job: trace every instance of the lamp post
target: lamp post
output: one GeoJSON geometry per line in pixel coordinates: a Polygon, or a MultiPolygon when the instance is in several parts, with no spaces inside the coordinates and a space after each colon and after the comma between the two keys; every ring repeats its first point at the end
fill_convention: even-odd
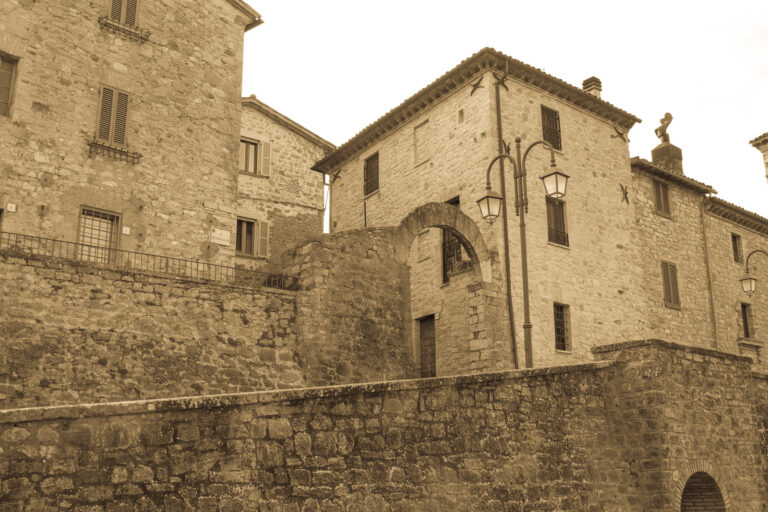
{"type": "Polygon", "coordinates": [[[756,249],[751,252],[747,257],[745,263],[745,276],[740,281],[743,290],[750,298],[756,289],[757,279],[750,276],[749,271],[749,261],[752,256],[756,253],[760,253],[768,257],[768,252],[760,249],[756,249]]]}
{"type": "Polygon", "coordinates": [[[547,196],[558,199],[565,195],[568,176],[556,169],[555,155],[553,147],[547,141],[539,140],[529,145],[523,154],[521,150],[521,138],[515,138],[516,147],[516,160],[507,153],[502,153],[493,158],[488,166],[486,176],[486,195],[477,201],[484,219],[492,224],[499,215],[504,196],[492,190],[490,177],[493,166],[497,161],[506,160],[512,163],[514,170],[513,176],[515,185],[515,210],[520,220],[520,231],[522,270],[524,320],[523,328],[524,334],[525,367],[530,369],[533,365],[532,345],[528,282],[527,253],[525,221],[528,205],[527,186],[526,182],[527,172],[525,164],[529,153],[535,146],[542,144],[550,151],[552,172],[540,178],[544,181],[547,196]]]}

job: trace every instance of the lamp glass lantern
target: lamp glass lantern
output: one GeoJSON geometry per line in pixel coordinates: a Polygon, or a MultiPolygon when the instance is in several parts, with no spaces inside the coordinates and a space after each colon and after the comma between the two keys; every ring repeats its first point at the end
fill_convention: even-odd
{"type": "Polygon", "coordinates": [[[477,201],[479,208],[480,208],[482,217],[491,225],[496,219],[499,216],[503,199],[501,195],[493,190],[489,187],[486,192],[486,195],[477,201]]]}
{"type": "Polygon", "coordinates": [[[540,178],[544,183],[546,194],[549,197],[555,199],[559,199],[565,196],[567,183],[569,176],[556,169],[554,171],[540,178]]]}
{"type": "Polygon", "coordinates": [[[756,288],[757,279],[752,277],[748,274],[746,274],[745,277],[740,280],[741,285],[743,290],[748,296],[752,296],[756,288]]]}

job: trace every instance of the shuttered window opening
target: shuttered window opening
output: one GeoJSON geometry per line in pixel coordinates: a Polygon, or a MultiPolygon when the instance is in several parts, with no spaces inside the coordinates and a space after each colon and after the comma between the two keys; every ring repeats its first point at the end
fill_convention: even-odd
{"type": "Polygon", "coordinates": [[[241,139],[239,153],[239,171],[246,172],[265,176],[269,176],[271,168],[271,145],[270,143],[241,139]]]}
{"type": "Polygon", "coordinates": [[[379,189],[379,155],[376,153],[365,160],[364,167],[364,195],[368,195],[379,189]]]}
{"type": "Polygon", "coordinates": [[[420,357],[420,378],[430,378],[436,376],[436,351],[435,328],[435,318],[433,314],[419,319],[419,335],[420,357]]]}
{"type": "Polygon", "coordinates": [[[104,263],[108,263],[114,259],[114,252],[118,247],[119,215],[114,213],[87,207],[82,207],[80,211],[78,234],[78,256],[80,260],[104,263]]]}
{"type": "Polygon", "coordinates": [[[115,22],[129,26],[136,26],[137,0],[112,0],[111,19],[115,22]]]}
{"type": "Polygon", "coordinates": [[[237,224],[236,247],[236,253],[242,255],[263,258],[268,258],[269,228],[268,222],[242,219],[238,219],[237,224]]]}
{"type": "Polygon", "coordinates": [[[745,303],[741,303],[741,309],[742,331],[744,338],[751,339],[755,338],[754,323],[752,313],[752,308],[751,304],[745,303]]]}
{"type": "Polygon", "coordinates": [[[564,304],[554,303],[554,316],[555,338],[555,346],[556,350],[567,351],[571,350],[570,331],[570,310],[569,306],[564,304]]]}
{"type": "Polygon", "coordinates": [[[126,135],[129,97],[127,93],[108,87],[102,87],[98,128],[97,133],[97,139],[101,142],[118,146],[126,146],[126,135]]]}
{"type": "Polygon", "coordinates": [[[548,228],[548,240],[553,243],[565,246],[569,246],[569,239],[566,228],[565,217],[565,203],[560,200],[546,197],[548,228]]]}
{"type": "Polygon", "coordinates": [[[541,108],[543,135],[543,139],[551,144],[554,149],[561,150],[562,148],[559,113],[542,105],[541,108]]]}
{"type": "Polygon", "coordinates": [[[8,116],[10,112],[10,109],[12,90],[16,68],[16,61],[0,53],[0,115],[8,116]]]}
{"type": "Polygon", "coordinates": [[[657,213],[663,214],[668,216],[671,212],[670,207],[668,183],[653,179],[654,197],[654,202],[657,213]]]}
{"type": "Polygon", "coordinates": [[[678,286],[678,274],[676,265],[672,263],[662,261],[661,265],[663,284],[664,302],[667,307],[679,309],[680,307],[680,300],[678,286]]]}
{"type": "Polygon", "coordinates": [[[743,257],[741,236],[732,232],[732,241],[733,257],[735,262],[742,263],[743,261],[743,257]]]}

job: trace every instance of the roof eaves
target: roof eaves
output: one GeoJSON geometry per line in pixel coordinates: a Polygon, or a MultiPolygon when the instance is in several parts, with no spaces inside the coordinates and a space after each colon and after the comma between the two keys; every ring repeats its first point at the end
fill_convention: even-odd
{"type": "Polygon", "coordinates": [[[698,181],[672,171],[639,157],[631,157],[631,166],[636,169],[639,169],[664,178],[668,180],[694,190],[703,194],[713,194],[717,193],[715,189],[710,186],[698,181]]]}
{"type": "Polygon", "coordinates": [[[764,145],[768,144],[768,132],[766,132],[750,141],[750,144],[757,148],[764,145]]]}
{"type": "Polygon", "coordinates": [[[228,0],[229,3],[239,10],[248,17],[250,21],[245,27],[244,31],[246,32],[259,25],[263,23],[263,21],[260,14],[243,0],[228,0]]]}
{"type": "Polygon", "coordinates": [[[640,119],[606,102],[539,69],[512,58],[491,48],[484,48],[459,64],[363,129],[327,157],[315,164],[311,169],[321,172],[330,172],[333,167],[346,160],[382,136],[409,120],[422,110],[441,98],[463,86],[481,71],[490,70],[505,74],[548,92],[617,124],[628,130],[640,119]]]}
{"type": "Polygon", "coordinates": [[[710,197],[706,199],[706,207],[708,212],[726,219],[768,236],[768,219],[737,205],[716,197],[710,197]]]}
{"type": "Polygon", "coordinates": [[[241,98],[242,105],[248,105],[252,106],[270,118],[308,140],[328,152],[333,151],[336,146],[284,115],[259,100],[253,95],[241,98]]]}

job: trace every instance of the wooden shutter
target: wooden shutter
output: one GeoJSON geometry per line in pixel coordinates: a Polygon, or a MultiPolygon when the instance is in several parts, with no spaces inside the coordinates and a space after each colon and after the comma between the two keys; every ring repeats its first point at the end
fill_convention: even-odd
{"type": "Polygon", "coordinates": [[[562,149],[560,128],[559,113],[542,105],[541,108],[543,135],[543,139],[551,144],[554,149],[560,150],[562,149]]]}
{"type": "Polygon", "coordinates": [[[248,145],[247,142],[241,140],[239,147],[239,171],[247,171],[246,162],[248,145]]]}
{"type": "Polygon", "coordinates": [[[267,258],[268,254],[269,223],[261,220],[258,224],[259,231],[258,254],[256,254],[260,257],[267,258]]]}
{"type": "Polygon", "coordinates": [[[8,115],[11,96],[11,90],[16,63],[6,58],[0,57],[0,115],[8,115]]]}
{"type": "Polygon", "coordinates": [[[668,184],[657,180],[653,180],[654,190],[654,200],[655,206],[657,211],[669,214],[670,212],[669,196],[668,189],[668,184]]]}
{"type": "Polygon", "coordinates": [[[244,230],[244,221],[237,219],[236,238],[236,252],[243,252],[244,230]]]}
{"type": "Polygon", "coordinates": [[[127,121],[128,99],[128,95],[122,92],[118,92],[117,95],[115,119],[113,142],[117,145],[124,146],[126,142],[126,129],[127,121]]]}
{"type": "Polygon", "coordinates": [[[266,176],[269,176],[270,172],[271,162],[271,144],[265,142],[260,144],[260,148],[261,152],[260,161],[259,174],[266,176]]]}
{"type": "Polygon", "coordinates": [[[101,105],[99,119],[98,138],[103,141],[107,142],[111,142],[112,124],[112,117],[114,98],[114,90],[103,86],[102,90],[101,105]]]}
{"type": "Polygon", "coordinates": [[[379,188],[379,167],[378,154],[376,154],[365,160],[364,169],[364,195],[367,195],[375,191],[379,188]]]}
{"type": "Polygon", "coordinates": [[[122,21],[122,14],[123,0],[112,0],[111,17],[114,21],[118,22],[118,23],[122,21]]]}
{"type": "Polygon", "coordinates": [[[131,26],[135,26],[136,20],[137,0],[124,0],[126,1],[124,24],[131,26]]]}
{"type": "Polygon", "coordinates": [[[680,304],[677,270],[676,265],[668,262],[662,262],[662,273],[664,292],[664,299],[665,305],[672,306],[679,306],[680,304]]]}
{"type": "Polygon", "coordinates": [[[678,286],[678,282],[677,269],[675,264],[669,264],[670,280],[670,288],[671,292],[672,304],[678,306],[680,305],[680,300],[678,286]]]}

